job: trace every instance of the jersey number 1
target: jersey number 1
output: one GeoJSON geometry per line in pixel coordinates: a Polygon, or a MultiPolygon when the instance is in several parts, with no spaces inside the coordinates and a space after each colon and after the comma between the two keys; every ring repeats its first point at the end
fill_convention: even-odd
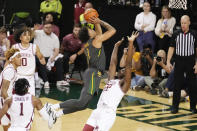
{"type": "Polygon", "coordinates": [[[23,116],[23,103],[20,103],[20,108],[21,106],[20,111],[20,116],[23,116]]]}

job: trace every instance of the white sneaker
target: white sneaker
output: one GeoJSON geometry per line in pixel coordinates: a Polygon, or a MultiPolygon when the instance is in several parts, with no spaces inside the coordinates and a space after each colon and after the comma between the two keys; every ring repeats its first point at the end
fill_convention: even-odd
{"type": "Polygon", "coordinates": [[[50,88],[49,83],[47,80],[44,84],[44,88],[50,88]]]}
{"type": "Polygon", "coordinates": [[[70,75],[68,74],[66,74],[66,79],[70,79],[70,75]]]}
{"type": "Polygon", "coordinates": [[[42,78],[38,77],[38,80],[41,85],[44,85],[44,82],[42,78]]]}
{"type": "Polygon", "coordinates": [[[44,105],[44,109],[45,108],[47,113],[50,115],[52,111],[51,106],[53,105],[49,103],[47,103],[44,105]]]}
{"type": "Polygon", "coordinates": [[[50,89],[49,82],[48,81],[44,83],[44,90],[45,94],[47,94],[48,96],[50,89]]]}
{"type": "Polygon", "coordinates": [[[70,85],[67,81],[61,80],[63,81],[58,81],[56,82],[56,86],[69,86],[70,85]]]}
{"type": "Polygon", "coordinates": [[[54,111],[52,111],[49,116],[48,125],[49,129],[51,129],[56,122],[57,119],[56,114],[54,111]]]}

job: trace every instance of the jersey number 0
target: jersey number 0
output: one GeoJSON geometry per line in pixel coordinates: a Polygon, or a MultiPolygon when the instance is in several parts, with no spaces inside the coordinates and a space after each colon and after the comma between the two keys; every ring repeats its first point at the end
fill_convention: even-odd
{"type": "Polygon", "coordinates": [[[22,58],[21,60],[22,66],[27,66],[27,58],[22,58]]]}

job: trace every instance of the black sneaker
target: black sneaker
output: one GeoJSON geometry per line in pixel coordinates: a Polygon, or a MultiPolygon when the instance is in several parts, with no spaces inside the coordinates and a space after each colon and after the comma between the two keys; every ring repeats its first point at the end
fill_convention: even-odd
{"type": "Polygon", "coordinates": [[[153,95],[157,95],[157,90],[154,88],[153,87],[150,91],[151,94],[153,95]]]}
{"type": "Polygon", "coordinates": [[[172,108],[171,111],[172,114],[174,114],[178,113],[178,108],[172,108]]]}
{"type": "Polygon", "coordinates": [[[194,109],[190,109],[190,111],[194,114],[196,114],[197,113],[197,109],[195,107],[194,109]]]}
{"type": "Polygon", "coordinates": [[[164,90],[163,89],[162,96],[162,97],[166,98],[170,98],[169,97],[168,91],[164,90]]]}

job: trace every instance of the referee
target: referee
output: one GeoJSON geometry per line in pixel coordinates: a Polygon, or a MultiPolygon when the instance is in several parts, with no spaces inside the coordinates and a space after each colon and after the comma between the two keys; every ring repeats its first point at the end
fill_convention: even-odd
{"type": "Polygon", "coordinates": [[[188,82],[188,88],[190,100],[190,111],[193,113],[197,113],[196,107],[197,97],[197,89],[195,84],[196,82],[195,73],[197,73],[197,62],[195,62],[195,57],[197,50],[197,37],[194,31],[189,28],[190,24],[190,20],[189,16],[185,15],[181,17],[181,29],[177,31],[173,34],[171,44],[169,48],[168,54],[167,63],[168,68],[172,69],[172,66],[170,62],[173,54],[175,50],[175,69],[174,67],[175,73],[174,75],[175,79],[175,86],[173,92],[173,100],[171,113],[176,114],[174,113],[178,113],[179,104],[180,100],[181,89],[183,88],[184,84],[184,77],[186,74],[186,78],[188,82]]]}

